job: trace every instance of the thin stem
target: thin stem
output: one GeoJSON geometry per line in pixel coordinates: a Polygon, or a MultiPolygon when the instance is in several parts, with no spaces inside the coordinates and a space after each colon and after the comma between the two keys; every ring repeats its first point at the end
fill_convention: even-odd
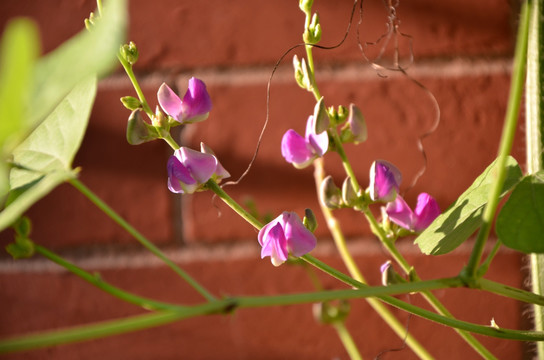
{"type": "Polygon", "coordinates": [[[477,272],[477,268],[480,262],[487,239],[489,235],[498,204],[500,195],[504,182],[506,174],[506,166],[507,156],[510,154],[516,129],[518,116],[523,90],[527,52],[529,16],[527,1],[524,1],[521,8],[520,21],[517,37],[509,99],[498,153],[496,178],[490,190],[487,204],[482,215],[482,225],[479,231],[468,263],[463,273],[468,282],[476,278],[477,272]]]}
{"type": "Polygon", "coordinates": [[[119,53],[118,55],[118,59],[123,67],[131,82],[136,92],[144,110],[151,119],[154,114],[146,100],[144,95],[133,71],[132,65],[127,62],[119,53]]]}
{"type": "Polygon", "coordinates": [[[212,178],[206,184],[208,188],[214,192],[226,204],[259,231],[263,227],[262,223],[254,217],[226,193],[212,178]]]}
{"type": "Polygon", "coordinates": [[[97,274],[92,274],[82,269],[71,263],[44,247],[39,245],[35,245],[35,251],[40,254],[88,282],[106,292],[122,300],[139,306],[145,309],[152,310],[180,310],[185,308],[185,307],[158,301],[133,294],[116,287],[106,282],[97,274]]]}
{"type": "Polygon", "coordinates": [[[480,277],[484,276],[487,272],[492,261],[498,252],[501,246],[501,241],[497,239],[492,249],[485,260],[482,263],[479,268],[477,272],[477,276],[480,277]]]}
{"type": "Polygon", "coordinates": [[[169,132],[167,134],[161,137],[173,150],[178,150],[180,147],[178,143],[174,140],[169,132]]]}
{"type": "Polygon", "coordinates": [[[349,356],[351,360],[362,360],[363,358],[360,353],[352,337],[346,327],[344,321],[338,321],[331,324],[335,329],[349,356]]]}
{"type": "Polygon", "coordinates": [[[215,297],[208,292],[204,287],[167,257],[161,250],[146,238],[131,225],[119,215],[87,187],[77,179],[72,179],[68,181],[109,217],[129,233],[147,249],[160,259],[197,291],[205,298],[209,301],[215,300],[215,297]]]}

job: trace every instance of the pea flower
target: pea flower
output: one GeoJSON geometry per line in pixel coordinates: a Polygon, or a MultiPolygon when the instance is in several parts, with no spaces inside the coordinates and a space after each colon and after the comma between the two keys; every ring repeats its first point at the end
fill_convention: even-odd
{"type": "Polygon", "coordinates": [[[207,91],[204,82],[196,78],[192,77],[188,83],[188,89],[182,100],[175,93],[165,82],[159,88],[157,95],[159,103],[164,112],[180,123],[192,123],[205,120],[208,116],[212,106],[210,97],[207,91]]]}
{"type": "Polygon", "coordinates": [[[316,134],[315,127],[316,127],[315,118],[312,114],[308,119],[306,129],[305,137],[303,137],[293,130],[289,129],[282,138],[281,147],[282,156],[286,159],[286,161],[293,164],[296,168],[301,169],[307,167],[316,158],[322,156],[327,152],[329,143],[328,133],[326,131],[316,134]]]}
{"type": "Polygon", "coordinates": [[[169,190],[175,193],[181,193],[190,194],[201,189],[204,184],[210,179],[219,180],[231,176],[219,162],[211,150],[206,145],[201,143],[202,153],[186,147],[182,147],[174,152],[167,162],[168,182],[168,186],[169,190]]]}
{"type": "Polygon", "coordinates": [[[416,232],[421,232],[431,224],[440,213],[440,210],[437,202],[433,197],[426,193],[422,193],[418,196],[416,208],[413,212],[401,196],[396,197],[395,201],[391,202],[386,206],[385,210],[390,220],[405,229],[416,232]]]}
{"type": "Polygon", "coordinates": [[[383,160],[378,160],[373,162],[370,171],[370,182],[369,186],[370,198],[374,201],[390,202],[396,199],[402,177],[400,171],[392,164],[383,160]]]}
{"type": "Polygon", "coordinates": [[[261,258],[270,256],[273,265],[278,266],[287,260],[289,252],[296,257],[301,256],[311,251],[316,245],[316,239],[313,233],[306,228],[297,214],[293,212],[289,212],[285,211],[275,219],[270,222],[261,229],[258,234],[258,239],[259,243],[262,247],[261,258]]]}

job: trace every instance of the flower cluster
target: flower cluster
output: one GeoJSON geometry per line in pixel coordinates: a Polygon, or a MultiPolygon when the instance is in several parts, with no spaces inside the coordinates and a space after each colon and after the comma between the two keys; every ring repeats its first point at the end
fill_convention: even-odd
{"type": "Polygon", "coordinates": [[[369,192],[370,198],[374,201],[388,203],[385,207],[385,212],[390,220],[401,227],[410,231],[416,232],[420,232],[427,228],[440,213],[439,207],[435,199],[427,193],[423,193],[419,194],[415,210],[412,210],[398,193],[400,184],[402,178],[399,170],[392,164],[386,161],[378,160],[371,165],[369,192]]]}

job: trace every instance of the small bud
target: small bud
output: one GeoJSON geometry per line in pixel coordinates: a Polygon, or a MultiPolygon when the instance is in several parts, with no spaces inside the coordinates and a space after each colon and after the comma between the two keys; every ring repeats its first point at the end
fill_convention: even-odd
{"type": "Polygon", "coordinates": [[[141,115],[141,110],[138,109],[133,111],[129,117],[127,125],[127,129],[126,134],[127,142],[132,145],[138,145],[155,139],[156,137],[149,130],[149,126],[143,119],[141,115]]]}
{"type": "Polygon", "coordinates": [[[130,65],[134,65],[138,59],[139,53],[137,48],[134,42],[131,41],[129,44],[125,44],[121,46],[120,52],[123,57],[130,65]]]}
{"type": "Polygon", "coordinates": [[[305,208],[305,216],[303,219],[303,224],[309,231],[313,232],[316,230],[317,226],[317,220],[315,216],[315,215],[311,209],[307,208],[306,210],[305,208]]]}
{"type": "Polygon", "coordinates": [[[31,222],[29,218],[25,216],[21,216],[12,226],[17,235],[25,237],[28,237],[31,231],[31,222]]]}
{"type": "Polygon", "coordinates": [[[330,123],[324,103],[323,97],[321,97],[314,107],[315,130],[315,133],[318,134],[328,129],[330,123]]]}
{"type": "Polygon", "coordinates": [[[32,257],[35,251],[34,243],[27,237],[25,236],[16,235],[15,242],[11,243],[6,246],[6,250],[14,259],[27,258],[32,257]]]}
{"type": "Polygon", "coordinates": [[[356,205],[358,198],[358,196],[354,189],[352,185],[351,179],[352,178],[348,176],[344,181],[342,187],[342,199],[345,205],[349,207],[352,207],[356,205]]]}
{"type": "Polygon", "coordinates": [[[364,118],[360,109],[353,104],[350,104],[348,118],[346,123],[344,127],[342,128],[340,137],[341,137],[342,142],[352,142],[356,144],[366,141],[368,136],[366,124],[364,118]]]}
{"type": "Polygon", "coordinates": [[[126,96],[121,98],[120,99],[120,100],[125,107],[130,110],[133,111],[142,107],[142,104],[139,99],[136,98],[131,96],[126,96]]]}
{"type": "Polygon", "coordinates": [[[313,86],[312,77],[310,76],[311,72],[304,58],[300,62],[295,54],[293,60],[293,64],[295,72],[295,79],[298,85],[305,90],[312,91],[313,86]]]}
{"type": "Polygon", "coordinates": [[[336,109],[332,106],[327,109],[327,113],[333,125],[337,125],[343,123],[345,120],[347,116],[347,109],[343,106],[339,105],[341,106],[338,106],[338,109],[336,109]]]}
{"type": "Polygon", "coordinates": [[[320,189],[320,200],[327,208],[332,209],[336,209],[342,207],[343,203],[342,202],[342,194],[339,188],[335,185],[333,180],[330,175],[325,178],[321,184],[320,189]]]}
{"type": "Polygon", "coordinates": [[[303,39],[305,43],[310,44],[314,44],[318,43],[321,39],[322,32],[321,27],[319,21],[319,15],[315,12],[311,20],[309,25],[305,30],[303,34],[303,39]]]}
{"type": "Polygon", "coordinates": [[[306,13],[310,13],[311,12],[311,8],[314,0],[300,0],[299,3],[299,7],[302,11],[306,13]]]}
{"type": "Polygon", "coordinates": [[[395,271],[390,260],[387,260],[380,268],[380,269],[382,276],[382,285],[385,286],[402,283],[403,283],[407,281],[395,271]]]}
{"type": "Polygon", "coordinates": [[[338,305],[334,305],[329,302],[317,303],[313,305],[312,310],[315,319],[320,323],[326,324],[330,324],[344,321],[348,315],[350,311],[350,307],[349,303],[345,300],[340,300],[338,305]]]}

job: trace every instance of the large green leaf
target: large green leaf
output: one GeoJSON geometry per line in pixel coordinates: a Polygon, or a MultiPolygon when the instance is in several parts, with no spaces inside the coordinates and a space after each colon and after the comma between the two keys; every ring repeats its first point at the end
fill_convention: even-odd
{"type": "Polygon", "coordinates": [[[90,76],[101,76],[112,70],[117,63],[116,56],[124,39],[126,23],[126,0],[108,0],[105,4],[102,17],[92,29],[92,31],[83,30],[60,46],[54,51],[41,59],[36,65],[33,87],[31,89],[31,103],[26,114],[26,118],[30,128],[34,127],[47,116],[72,89],[76,84],[90,76]]]}
{"type": "Polygon", "coordinates": [[[544,171],[539,172],[525,177],[515,188],[502,209],[497,219],[496,226],[496,231],[499,238],[507,247],[526,253],[544,253],[544,171]]]}
{"type": "MultiPolygon", "coordinates": [[[[482,223],[481,217],[484,207],[487,202],[490,189],[495,179],[496,167],[496,161],[494,161],[457,200],[450,208],[442,214],[421,234],[416,238],[415,242],[423,253],[427,254],[438,255],[444,254],[453,250],[463,243],[482,223]]],[[[521,169],[513,157],[508,157],[506,167],[506,177],[501,193],[501,197],[505,195],[511,188],[517,184],[522,175],[521,169]]]]}
{"type": "Polygon", "coordinates": [[[6,207],[0,214],[0,230],[4,229],[16,220],[30,206],[44,196],[59,184],[75,176],[75,172],[72,168],[72,161],[81,144],[86,128],[96,93],[96,79],[92,77],[83,81],[74,88],[47,118],[13,151],[13,161],[15,165],[10,172],[10,190],[6,207]]]}
{"type": "Polygon", "coordinates": [[[28,89],[32,79],[33,67],[39,51],[39,37],[37,29],[34,23],[26,19],[16,19],[8,23],[2,37],[0,48],[0,172],[0,203],[9,190],[8,169],[5,160],[9,153],[5,148],[12,148],[9,143],[18,143],[21,132],[24,128],[23,113],[28,95],[28,89]]]}

